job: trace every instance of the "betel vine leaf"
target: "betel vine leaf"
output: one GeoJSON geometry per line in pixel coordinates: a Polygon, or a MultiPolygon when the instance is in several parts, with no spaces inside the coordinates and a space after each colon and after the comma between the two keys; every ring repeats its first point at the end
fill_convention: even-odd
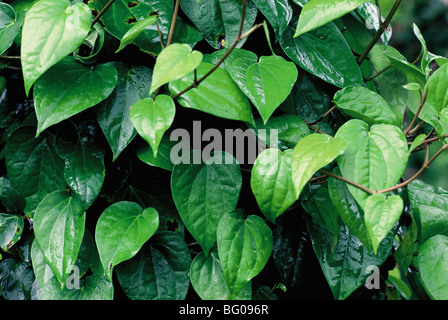
{"type": "MultiPolygon", "coordinates": [[[[83,1],[53,0],[19,1],[0,3],[0,199],[0,300],[24,299],[45,300],[128,299],[132,300],[233,299],[447,299],[448,187],[445,180],[448,127],[448,59],[431,52],[443,52],[421,18],[406,31],[418,52],[402,52],[390,45],[406,32],[390,25],[404,1],[394,0],[389,11],[381,1],[347,0],[330,1],[314,0],[95,0],[83,1]]],[[[444,31],[435,18],[430,27],[444,31]]],[[[165,312],[182,312],[186,309],[166,308],[165,312]]]]}

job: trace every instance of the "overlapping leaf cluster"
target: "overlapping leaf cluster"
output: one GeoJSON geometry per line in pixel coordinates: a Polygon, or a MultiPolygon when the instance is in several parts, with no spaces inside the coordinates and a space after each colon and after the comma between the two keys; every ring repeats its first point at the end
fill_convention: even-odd
{"type": "Polygon", "coordinates": [[[335,299],[346,299],[364,285],[372,266],[380,268],[388,258],[396,261],[380,291],[390,297],[448,299],[448,194],[417,179],[448,146],[448,59],[432,54],[416,24],[413,28],[422,56],[412,63],[387,43],[392,34],[371,1],[277,0],[186,0],[96,1],[71,3],[67,0],[14,1],[0,4],[0,52],[6,61],[18,51],[25,95],[34,102],[34,110],[24,119],[13,118],[12,100],[5,88],[0,121],[3,129],[1,158],[6,171],[0,179],[0,246],[3,260],[0,264],[0,285],[4,299],[113,299],[119,289],[130,299],[184,299],[191,293],[203,299],[280,298],[301,287],[306,241],[312,249],[335,299]],[[249,168],[223,148],[212,148],[208,158],[199,150],[184,153],[176,162],[171,156],[176,143],[169,138],[172,130],[185,127],[186,120],[177,116],[195,112],[224,126],[229,123],[245,128],[278,130],[278,141],[257,136],[267,147],[249,168]],[[125,176],[112,191],[106,183],[114,179],[110,171],[122,158],[128,158],[125,176]],[[413,175],[406,174],[410,155],[425,150],[424,166],[413,175]],[[136,184],[135,161],[146,164],[157,173],[136,184]],[[270,50],[260,52],[247,45],[256,34],[270,50]],[[156,176],[167,174],[168,193],[157,192],[156,176]],[[138,52],[146,56],[148,63],[138,64],[122,52],[138,52]],[[440,139],[444,146],[430,158],[429,144],[440,139]],[[276,269],[278,282],[273,286],[262,272],[276,269]],[[367,28],[372,17],[381,24],[367,28]],[[244,204],[248,193],[253,205],[244,204]]]}

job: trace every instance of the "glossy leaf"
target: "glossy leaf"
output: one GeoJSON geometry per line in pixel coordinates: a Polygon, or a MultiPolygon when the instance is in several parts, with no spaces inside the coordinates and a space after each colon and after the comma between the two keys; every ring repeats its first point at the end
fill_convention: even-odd
{"type": "Polygon", "coordinates": [[[377,253],[378,247],[383,239],[386,237],[400,217],[404,207],[403,201],[400,196],[392,195],[388,197],[384,194],[375,194],[368,197],[365,203],[365,212],[364,219],[366,227],[369,233],[375,255],[377,253]]]}
{"type": "MultiPolygon", "coordinates": [[[[337,160],[342,176],[358,183],[372,190],[382,190],[394,186],[402,176],[406,167],[408,159],[408,146],[406,138],[401,130],[396,126],[384,124],[369,125],[363,121],[354,119],[350,120],[340,127],[335,137],[340,138],[347,142],[347,148],[343,156],[339,157],[337,160]]],[[[350,191],[360,206],[364,207],[368,194],[352,185],[347,185],[350,191]]]]}
{"type": "Polygon", "coordinates": [[[240,88],[249,98],[255,105],[264,121],[265,124],[273,113],[287,97],[291,91],[293,86],[297,79],[298,72],[294,63],[290,62],[279,56],[262,56],[258,63],[247,65],[247,60],[235,59],[228,68],[230,74],[236,81],[240,88]],[[239,71],[247,66],[245,73],[239,71]],[[233,72],[236,67],[237,72],[233,72]]]}
{"type": "Polygon", "coordinates": [[[150,241],[135,257],[121,264],[117,268],[117,274],[119,282],[125,293],[132,300],[182,300],[186,297],[190,282],[188,275],[191,259],[189,250],[185,242],[180,235],[174,232],[166,231],[156,234],[150,241]]]}
{"type": "Polygon", "coordinates": [[[81,45],[88,33],[91,27],[92,15],[87,5],[81,2],[71,5],[70,1],[66,0],[42,0],[35,3],[27,12],[22,33],[21,61],[23,72],[26,93],[28,94],[31,87],[35,81],[51,67],[73,52],[77,47],[81,45]]]}
{"type": "Polygon", "coordinates": [[[6,167],[11,185],[25,199],[25,204],[24,213],[31,218],[37,206],[46,195],[54,191],[65,189],[66,185],[63,172],[64,166],[63,160],[59,157],[54,149],[54,137],[48,136],[45,140],[43,136],[34,139],[36,127],[26,126],[15,131],[9,138],[5,147],[6,153],[6,167]]]}
{"type": "Polygon", "coordinates": [[[315,223],[308,223],[308,226],[314,251],[319,262],[325,277],[333,293],[334,298],[338,300],[343,300],[347,298],[357,289],[363,285],[371,274],[367,268],[374,266],[379,268],[384,262],[391,252],[393,238],[392,234],[384,241],[379,246],[377,256],[371,252],[367,251],[359,239],[352,234],[345,225],[340,225],[337,244],[333,247],[329,242],[324,229],[315,223]]]}
{"type": "Polygon", "coordinates": [[[34,277],[33,270],[25,262],[16,260],[11,258],[9,258],[0,262],[0,288],[2,288],[2,297],[6,300],[30,300],[32,295],[32,286],[34,281],[34,277]]]}
{"type": "Polygon", "coordinates": [[[304,33],[326,24],[354,10],[368,0],[336,0],[332,1],[320,0],[311,0],[303,6],[299,19],[296,31],[293,37],[297,37],[304,33]]]}
{"type": "Polygon", "coordinates": [[[76,260],[84,234],[85,216],[83,208],[79,199],[70,195],[67,191],[55,191],[44,198],[37,208],[34,215],[33,226],[35,236],[37,241],[46,261],[60,283],[63,284],[69,275],[76,260]]]}
{"type": "Polygon", "coordinates": [[[421,235],[420,242],[423,243],[429,238],[438,234],[448,236],[448,211],[443,210],[432,206],[420,205],[418,208],[419,218],[421,226],[421,235]]]}
{"type": "Polygon", "coordinates": [[[123,36],[121,40],[119,48],[114,52],[116,53],[120,51],[125,47],[134,41],[136,37],[142,33],[147,27],[155,23],[157,19],[157,16],[153,15],[155,16],[150,16],[141,20],[134,24],[132,26],[123,36]]]}
{"type": "Polygon", "coordinates": [[[158,228],[159,224],[159,217],[157,211],[153,208],[142,209],[139,205],[133,202],[123,201],[115,203],[107,208],[103,212],[98,220],[95,231],[95,239],[99,255],[102,265],[107,277],[111,280],[113,267],[133,257],[147,240],[153,235],[158,228]]]}
{"type": "Polygon", "coordinates": [[[25,205],[25,200],[11,185],[8,179],[4,177],[0,177],[0,200],[2,204],[6,209],[8,211],[16,211],[23,212],[25,205]]]}
{"type": "Polygon", "coordinates": [[[196,50],[192,50],[190,46],[186,44],[172,44],[163,50],[158,57],[154,67],[151,85],[150,94],[154,92],[158,88],[163,85],[172,81],[177,80],[182,78],[197,68],[202,61],[203,57],[202,53],[196,50]]]}
{"type": "Polygon", "coordinates": [[[9,214],[0,213],[0,248],[4,251],[8,250],[21,239],[22,234],[24,226],[24,220],[20,216],[9,214]]]}
{"type": "Polygon", "coordinates": [[[296,201],[294,188],[291,176],[291,166],[292,150],[286,150],[282,153],[279,149],[273,148],[269,148],[262,152],[257,158],[252,169],[250,184],[258,205],[263,214],[272,222],[286,210],[296,201]]]}
{"type": "Polygon", "coordinates": [[[287,0],[279,0],[275,1],[267,0],[253,0],[258,9],[262,12],[273,28],[276,36],[275,35],[276,42],[284,31],[287,27],[293,16],[293,11],[291,6],[287,0]]]}
{"type": "Polygon", "coordinates": [[[104,151],[99,144],[97,127],[91,122],[83,122],[78,126],[70,125],[60,130],[57,135],[56,150],[59,155],[65,161],[64,170],[64,175],[66,183],[79,198],[85,210],[97,199],[102,187],[105,176],[104,151]]]}
{"type": "Polygon", "coordinates": [[[166,95],[159,95],[154,99],[150,98],[146,98],[135,103],[132,107],[130,113],[130,118],[133,125],[139,134],[151,147],[155,158],[157,155],[158,147],[163,136],[166,130],[168,130],[174,120],[176,109],[174,102],[170,96],[166,95]]]}
{"type": "Polygon", "coordinates": [[[341,33],[334,23],[330,23],[293,39],[293,31],[290,26],[283,34],[280,39],[280,45],[288,57],[300,67],[305,70],[327,82],[341,88],[351,85],[360,86],[364,84],[360,69],[346,41],[341,33]],[[340,59],[341,56],[347,57],[344,59],[340,59]]]}
{"type": "Polygon", "coordinates": [[[116,69],[111,65],[99,65],[93,70],[75,62],[72,58],[68,57],[56,65],[37,81],[34,90],[35,108],[38,121],[38,129],[36,135],[38,135],[45,129],[97,104],[108,97],[112,92],[117,84],[118,78],[116,69]]]}
{"type": "Polygon", "coordinates": [[[134,127],[130,119],[130,107],[135,103],[149,96],[148,92],[150,88],[152,75],[152,70],[145,66],[141,66],[129,68],[122,63],[113,64],[118,71],[118,82],[116,87],[107,99],[103,100],[96,109],[97,119],[100,126],[113,152],[113,160],[115,160],[134,138],[138,134],[134,127]]]}
{"type": "Polygon", "coordinates": [[[370,124],[383,123],[387,124],[400,125],[399,121],[396,117],[390,106],[386,100],[376,93],[364,87],[352,87],[347,87],[337,92],[334,97],[334,101],[337,107],[343,110],[347,114],[353,118],[362,120],[370,124]]]}
{"type": "Polygon", "coordinates": [[[444,300],[448,299],[448,252],[448,237],[444,235],[435,235],[427,240],[420,248],[418,257],[419,271],[425,289],[432,299],[439,300],[444,300]]]}
{"type": "MultiPolygon", "coordinates": [[[[234,82],[230,76],[225,70],[218,68],[197,87],[192,89],[180,96],[177,100],[184,108],[191,108],[205,112],[221,118],[244,121],[253,124],[253,120],[252,113],[249,101],[234,82]]],[[[194,75],[190,73],[189,75],[180,80],[170,82],[169,89],[172,95],[180,92],[192,84],[194,80],[194,75]]],[[[197,69],[197,77],[200,78],[213,67],[211,64],[202,62],[197,69]]]]}
{"type": "Polygon", "coordinates": [[[344,152],[346,148],[346,142],[342,139],[335,139],[323,134],[312,134],[301,139],[294,149],[291,162],[292,170],[292,177],[295,189],[295,193],[296,199],[298,199],[304,187],[315,172],[333,161],[344,152]]]}
{"type": "Polygon", "coordinates": [[[242,180],[240,168],[233,157],[229,154],[224,152],[216,152],[208,159],[203,159],[204,162],[194,163],[195,156],[201,156],[200,152],[194,150],[192,154],[180,159],[180,162],[174,166],[171,178],[171,189],[174,202],[181,218],[188,230],[200,245],[204,252],[207,253],[216,241],[216,232],[218,223],[225,213],[234,210],[236,207],[242,184],[242,180]]]}
{"type": "Polygon", "coordinates": [[[217,241],[218,251],[224,275],[225,281],[229,289],[229,298],[234,300],[251,279],[261,272],[266,264],[271,254],[273,245],[273,238],[271,230],[261,218],[255,215],[245,216],[241,209],[226,213],[220,220],[217,230],[217,241]]]}
{"type": "MultiPolygon", "coordinates": [[[[210,251],[208,255],[206,255],[202,252],[197,255],[191,263],[190,274],[191,283],[195,291],[200,297],[203,300],[225,300],[229,299],[229,290],[225,281],[223,272],[216,248],[210,251]]],[[[252,294],[251,287],[251,282],[249,282],[240,292],[236,299],[239,300],[245,300],[250,299],[252,294]]]]}
{"type": "Polygon", "coordinates": [[[167,135],[164,135],[161,140],[158,148],[157,157],[155,157],[152,148],[146,143],[142,144],[137,150],[137,157],[143,162],[149,165],[161,168],[170,171],[172,171],[174,164],[171,159],[171,149],[178,143],[175,141],[171,141],[167,135]]]}
{"type": "MultiPolygon", "coordinates": [[[[130,1],[128,0],[119,0],[114,2],[111,6],[103,15],[100,20],[104,25],[107,31],[115,37],[122,40],[125,34],[136,24],[140,21],[151,16],[156,16],[160,32],[162,35],[162,41],[166,44],[174,10],[174,3],[169,1],[153,0],[130,1]]],[[[145,28],[133,41],[142,51],[150,53],[157,56],[161,50],[159,32],[156,24],[154,23],[145,28]]],[[[89,6],[99,12],[104,8],[109,0],[99,0],[95,1],[89,1],[89,6]]]]}
{"type": "Polygon", "coordinates": [[[9,4],[1,2],[0,5],[1,18],[0,27],[0,54],[3,54],[12,44],[14,40],[19,33],[24,21],[25,12],[18,12],[18,14],[15,13],[13,8],[9,4]]]}

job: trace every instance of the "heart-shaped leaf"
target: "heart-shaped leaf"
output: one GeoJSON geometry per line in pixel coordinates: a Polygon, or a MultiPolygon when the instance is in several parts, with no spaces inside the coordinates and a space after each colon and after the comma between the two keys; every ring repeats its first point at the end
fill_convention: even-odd
{"type": "Polygon", "coordinates": [[[143,210],[139,205],[133,202],[123,201],[115,203],[104,210],[98,220],[95,231],[95,239],[100,260],[107,277],[111,280],[113,267],[120,263],[133,257],[147,240],[153,235],[158,228],[159,224],[159,217],[157,211],[153,208],[147,208],[143,210]]]}
{"type": "MultiPolygon", "coordinates": [[[[184,107],[191,108],[205,112],[221,118],[244,121],[253,125],[253,118],[250,104],[247,98],[232,79],[226,70],[218,68],[197,87],[190,90],[179,97],[177,101],[184,107]]],[[[188,76],[176,81],[170,82],[169,89],[172,94],[178,93],[190,86],[194,80],[194,76],[191,72],[188,76]]],[[[197,77],[199,78],[206,74],[214,65],[202,62],[197,69],[197,77]]]]}
{"type": "MultiPolygon", "coordinates": [[[[78,2],[72,5],[69,0],[42,0],[36,2],[29,10],[26,15],[22,33],[21,61],[23,72],[26,93],[28,94],[31,87],[36,80],[52,66],[74,51],[77,47],[81,45],[86,37],[91,28],[92,14],[88,6],[81,2],[78,2]]],[[[70,82],[77,77],[75,76],[70,76],[70,82]]]]}
{"type": "Polygon", "coordinates": [[[240,58],[233,60],[231,65],[228,68],[229,73],[243,91],[255,105],[259,112],[265,124],[273,113],[288,96],[297,79],[298,74],[297,69],[294,63],[286,60],[282,57],[278,56],[262,56],[257,63],[249,64],[247,58],[240,58]],[[240,72],[247,66],[247,70],[240,72]]]}
{"type": "Polygon", "coordinates": [[[448,300],[448,294],[448,237],[444,235],[435,235],[424,242],[419,251],[418,258],[419,271],[424,287],[432,299],[441,300],[448,300]]]}
{"type": "Polygon", "coordinates": [[[286,150],[282,153],[279,149],[273,148],[269,148],[258,155],[251,172],[251,177],[250,184],[258,205],[263,214],[272,222],[275,223],[276,218],[282,214],[286,210],[296,201],[295,192],[292,180],[291,167],[291,161],[293,150],[286,150]]]}
{"type": "Polygon", "coordinates": [[[159,145],[165,131],[169,129],[174,119],[176,108],[174,102],[170,96],[164,95],[159,95],[154,99],[150,98],[146,98],[135,103],[132,107],[130,113],[130,118],[133,125],[141,137],[145,139],[151,147],[155,158],[156,157],[159,145]]]}
{"type": "Polygon", "coordinates": [[[326,24],[354,10],[368,0],[334,0],[330,1],[324,0],[311,0],[303,6],[299,19],[296,32],[293,37],[297,37],[304,33],[326,24]]]}
{"type": "Polygon", "coordinates": [[[194,50],[192,51],[191,47],[187,44],[177,44],[175,43],[164,49],[159,55],[156,61],[153,72],[153,76],[151,85],[150,94],[154,92],[158,88],[163,85],[172,81],[182,78],[197,68],[202,61],[203,57],[201,52],[194,50]]]}
{"type": "Polygon", "coordinates": [[[375,194],[368,197],[365,203],[365,210],[364,218],[365,224],[369,233],[375,255],[376,254],[380,243],[388,234],[400,217],[403,210],[403,201],[400,196],[394,195],[388,197],[384,194],[375,194]]]}
{"type": "Polygon", "coordinates": [[[303,188],[316,171],[329,164],[339,156],[344,153],[347,146],[344,140],[336,138],[332,139],[330,136],[322,134],[311,134],[300,140],[294,149],[291,162],[292,170],[292,177],[295,189],[296,200],[298,199],[303,188]]]}
{"type": "Polygon", "coordinates": [[[251,279],[261,272],[269,259],[273,248],[273,236],[271,230],[259,216],[251,215],[246,217],[242,210],[237,210],[226,213],[220,220],[217,231],[217,240],[218,252],[224,274],[224,278],[229,290],[229,298],[234,300],[251,279]]]}
{"type": "MultiPolygon", "coordinates": [[[[394,186],[402,176],[407,164],[409,152],[406,138],[402,131],[396,126],[385,124],[375,124],[370,127],[366,122],[356,119],[347,121],[344,125],[340,127],[335,136],[344,140],[347,144],[347,148],[344,154],[340,157],[337,160],[342,176],[358,183],[372,190],[382,190],[394,186]]],[[[369,194],[351,185],[347,185],[350,191],[362,209],[369,194]]]]}
{"type": "Polygon", "coordinates": [[[85,229],[85,214],[81,203],[77,197],[73,197],[66,191],[56,191],[46,196],[38,206],[34,215],[33,226],[35,237],[44,256],[46,261],[51,268],[59,282],[62,284],[66,281],[78,256],[85,229]]]}
{"type": "Polygon", "coordinates": [[[218,223],[225,213],[234,210],[237,204],[242,183],[242,178],[240,168],[233,157],[229,153],[223,152],[215,152],[212,157],[197,164],[194,163],[195,156],[201,156],[200,151],[194,151],[183,158],[174,166],[171,178],[171,187],[173,199],[180,216],[185,225],[188,230],[197,241],[206,254],[216,241],[216,232],[218,223]]]}
{"type": "Polygon", "coordinates": [[[99,65],[93,70],[75,62],[72,57],[68,57],[47,71],[37,82],[34,89],[35,108],[38,121],[38,127],[36,135],[38,135],[45,129],[97,104],[108,97],[112,92],[117,84],[118,78],[116,69],[111,65],[99,65]]]}

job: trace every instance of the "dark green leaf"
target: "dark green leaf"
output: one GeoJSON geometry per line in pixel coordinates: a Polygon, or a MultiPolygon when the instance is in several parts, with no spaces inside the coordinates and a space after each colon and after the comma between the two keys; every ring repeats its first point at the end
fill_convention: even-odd
{"type": "Polygon", "coordinates": [[[275,1],[267,0],[253,0],[258,9],[262,12],[273,28],[275,33],[275,38],[277,42],[279,38],[284,31],[287,27],[292,18],[293,12],[292,8],[287,0],[279,0],[275,1]]]}
{"type": "Polygon", "coordinates": [[[0,248],[5,251],[10,249],[14,244],[18,242],[21,238],[24,226],[24,220],[20,216],[8,214],[0,213],[0,248]]]}
{"type": "Polygon", "coordinates": [[[31,291],[34,280],[34,276],[33,271],[25,262],[17,261],[13,259],[5,259],[0,264],[0,288],[1,294],[5,300],[31,300],[31,291]]]}

